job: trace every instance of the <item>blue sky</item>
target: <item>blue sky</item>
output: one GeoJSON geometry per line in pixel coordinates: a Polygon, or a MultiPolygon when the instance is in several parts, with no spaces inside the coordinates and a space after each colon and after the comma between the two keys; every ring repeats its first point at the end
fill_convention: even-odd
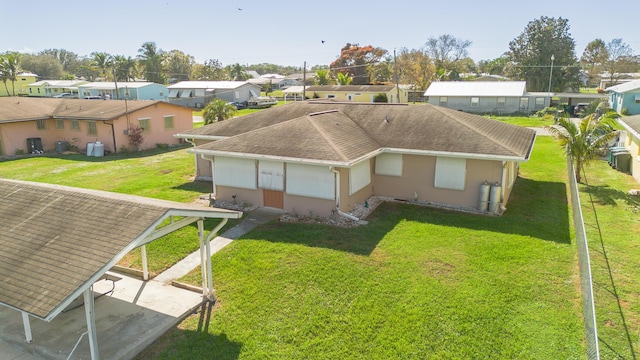
{"type": "Polygon", "coordinates": [[[143,42],[153,41],[164,51],[177,49],[193,56],[199,64],[208,59],[218,59],[224,65],[269,63],[301,67],[306,60],[308,67],[318,64],[329,64],[338,57],[340,50],[347,42],[384,48],[391,53],[402,48],[416,49],[422,47],[428,38],[448,34],[460,39],[472,41],[468,54],[476,61],[496,58],[508,50],[508,43],[522,33],[529,22],[544,16],[568,19],[571,35],[576,43],[576,55],[580,57],[586,45],[597,37],[607,42],[619,37],[639,55],[640,51],[636,11],[617,9],[605,2],[592,0],[580,1],[539,0],[535,2],[458,0],[454,2],[440,1],[326,1],[230,0],[221,2],[213,0],[128,0],[95,1],[0,0],[0,6],[3,10],[0,51],[36,52],[50,48],[65,49],[84,56],[96,51],[135,57],[143,42]]]}

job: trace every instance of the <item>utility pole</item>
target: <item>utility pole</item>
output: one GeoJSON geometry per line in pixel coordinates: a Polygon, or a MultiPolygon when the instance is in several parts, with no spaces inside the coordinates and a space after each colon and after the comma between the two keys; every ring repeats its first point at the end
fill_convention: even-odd
{"type": "Polygon", "coordinates": [[[396,53],[396,49],[394,47],[394,74],[396,86],[397,93],[397,97],[396,102],[399,103],[400,103],[400,96],[399,83],[397,71],[396,53]]]}
{"type": "Polygon", "coordinates": [[[306,98],[306,61],[304,61],[303,66],[303,95],[302,100],[304,101],[306,98]]]}

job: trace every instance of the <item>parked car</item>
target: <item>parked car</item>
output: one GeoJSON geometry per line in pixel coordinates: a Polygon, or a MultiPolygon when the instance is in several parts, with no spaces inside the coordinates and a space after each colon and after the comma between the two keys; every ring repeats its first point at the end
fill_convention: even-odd
{"type": "Polygon", "coordinates": [[[71,93],[61,93],[54,96],[52,97],[57,98],[77,98],[77,96],[71,93]]]}
{"type": "Polygon", "coordinates": [[[105,99],[101,96],[85,96],[84,99],[95,99],[93,100],[100,99],[100,100],[105,99]]]}
{"type": "Polygon", "coordinates": [[[239,110],[247,108],[247,103],[245,102],[230,102],[227,104],[233,105],[237,109],[239,110]]]}
{"type": "Polygon", "coordinates": [[[589,103],[579,103],[575,105],[574,109],[574,113],[573,115],[577,117],[581,117],[586,108],[589,106],[589,103]]]}

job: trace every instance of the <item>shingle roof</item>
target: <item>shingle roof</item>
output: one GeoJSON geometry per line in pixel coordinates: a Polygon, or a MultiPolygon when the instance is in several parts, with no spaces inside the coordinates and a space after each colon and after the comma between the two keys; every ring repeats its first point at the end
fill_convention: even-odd
{"type": "Polygon", "coordinates": [[[219,140],[195,147],[191,152],[204,154],[229,153],[308,159],[350,165],[358,161],[363,154],[392,149],[399,151],[415,151],[429,153],[456,153],[464,156],[487,157],[520,160],[528,159],[535,137],[536,131],[471,114],[426,104],[420,105],[345,103],[326,101],[306,101],[271,108],[252,114],[186,131],[176,136],[180,137],[219,140]],[[337,156],[332,144],[343,144],[343,157],[337,156]],[[346,143],[354,144],[357,149],[346,150],[346,143]],[[325,137],[325,143],[318,141],[319,135],[325,137]],[[313,143],[305,147],[306,141],[313,143]]]}
{"type": "Polygon", "coordinates": [[[640,138],[640,115],[634,115],[632,116],[624,116],[619,118],[618,120],[627,130],[632,132],[635,136],[640,138]]]}
{"type": "Polygon", "coordinates": [[[62,118],[92,120],[109,120],[114,119],[126,114],[127,112],[131,113],[158,103],[163,103],[169,106],[181,106],[160,101],[142,100],[132,100],[128,101],[120,100],[97,100],[50,98],[8,97],[0,97],[0,123],[34,120],[37,119],[62,118]]]}
{"type": "Polygon", "coordinates": [[[154,230],[163,219],[170,215],[185,216],[228,217],[237,218],[241,213],[232,211],[141,197],[45,184],[0,179],[0,300],[1,304],[29,313],[38,318],[49,320],[63,310],[64,304],[74,299],[129,251],[140,245],[148,233],[154,230]]]}
{"type": "Polygon", "coordinates": [[[427,96],[499,96],[512,97],[523,96],[526,92],[526,81],[442,81],[440,82],[432,82],[424,95],[427,96]]]}

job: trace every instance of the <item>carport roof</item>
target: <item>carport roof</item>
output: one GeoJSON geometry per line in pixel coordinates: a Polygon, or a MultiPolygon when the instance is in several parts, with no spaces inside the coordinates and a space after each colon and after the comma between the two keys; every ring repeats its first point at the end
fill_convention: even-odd
{"type": "Polygon", "coordinates": [[[131,250],[154,239],[156,229],[167,217],[176,216],[191,218],[241,218],[241,212],[136,196],[46,184],[0,179],[0,280],[0,304],[28,313],[35,317],[49,321],[62,311],[68,304],[80,295],[131,250]]]}

